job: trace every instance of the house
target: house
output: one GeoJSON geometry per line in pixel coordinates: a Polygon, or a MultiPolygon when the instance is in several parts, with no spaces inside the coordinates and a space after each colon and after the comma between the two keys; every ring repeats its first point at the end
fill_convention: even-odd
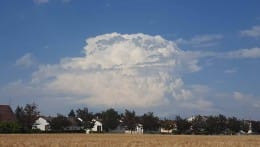
{"type": "Polygon", "coordinates": [[[35,122],[32,127],[32,129],[38,129],[42,131],[46,131],[50,130],[50,123],[49,123],[51,120],[51,118],[49,117],[40,116],[35,122]]]}
{"type": "Polygon", "coordinates": [[[143,125],[141,124],[136,124],[135,130],[125,130],[125,133],[128,134],[143,134],[143,125]]]}
{"type": "Polygon", "coordinates": [[[103,131],[102,122],[100,120],[94,119],[93,118],[94,124],[94,125],[91,129],[87,129],[86,132],[86,134],[90,134],[88,133],[93,132],[101,133],[103,131]]]}
{"type": "Polygon", "coordinates": [[[11,122],[16,120],[15,117],[15,116],[10,106],[8,105],[0,105],[0,122],[11,122]]]}
{"type": "Polygon", "coordinates": [[[177,126],[175,121],[173,120],[165,120],[161,122],[162,124],[159,131],[160,131],[161,134],[170,134],[177,130],[177,126]]]}
{"type": "Polygon", "coordinates": [[[79,121],[78,118],[74,117],[69,117],[67,118],[70,123],[70,125],[64,128],[64,130],[69,131],[78,131],[82,129],[82,127],[80,125],[80,120],[83,121],[80,119],[79,121]]]}
{"type": "Polygon", "coordinates": [[[101,131],[102,133],[102,125],[101,121],[97,120],[93,120],[95,121],[93,128],[92,127],[91,131],[100,133],[101,131]]]}

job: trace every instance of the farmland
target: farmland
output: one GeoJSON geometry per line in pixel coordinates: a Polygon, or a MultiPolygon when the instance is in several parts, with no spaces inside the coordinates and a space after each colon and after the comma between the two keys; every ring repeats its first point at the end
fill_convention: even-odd
{"type": "Polygon", "coordinates": [[[56,147],[62,146],[63,147],[69,146],[82,147],[104,147],[102,146],[111,147],[141,147],[145,146],[150,147],[158,146],[163,147],[182,146],[186,147],[193,146],[213,146],[211,147],[219,146],[232,147],[230,146],[243,147],[253,147],[260,146],[260,136],[202,136],[180,135],[137,135],[115,134],[88,134],[90,135],[82,134],[0,134],[0,146],[29,147],[27,146],[56,147]]]}

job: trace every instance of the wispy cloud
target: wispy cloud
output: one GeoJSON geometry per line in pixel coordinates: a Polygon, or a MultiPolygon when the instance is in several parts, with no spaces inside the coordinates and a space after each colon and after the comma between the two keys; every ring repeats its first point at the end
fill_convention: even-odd
{"type": "Polygon", "coordinates": [[[35,59],[31,53],[27,53],[21,57],[20,58],[16,60],[15,64],[16,66],[25,67],[30,67],[36,64],[36,60],[35,59]]]}
{"type": "Polygon", "coordinates": [[[258,26],[254,26],[250,29],[241,31],[240,33],[242,36],[251,37],[260,37],[260,25],[256,25],[258,26]]]}
{"type": "Polygon", "coordinates": [[[237,100],[242,100],[247,99],[252,96],[249,96],[237,91],[236,91],[234,92],[233,93],[233,98],[237,100]]]}
{"type": "MultiPolygon", "coordinates": [[[[54,1],[52,0],[34,0],[32,1],[36,4],[40,4],[38,5],[42,4],[46,4],[50,2],[50,1],[54,1]]],[[[68,3],[72,1],[73,0],[58,0],[63,3],[68,3]]]]}
{"type": "Polygon", "coordinates": [[[237,101],[241,101],[239,102],[246,104],[244,105],[252,106],[256,108],[260,108],[260,104],[259,97],[258,97],[254,95],[243,93],[238,91],[234,91],[236,92],[233,92],[233,98],[237,101]]]}
{"type": "Polygon", "coordinates": [[[49,0],[33,0],[34,3],[39,4],[45,4],[49,2],[49,0]]]}
{"type": "Polygon", "coordinates": [[[194,47],[207,47],[216,45],[222,38],[223,40],[223,36],[219,34],[213,34],[209,35],[210,34],[206,35],[199,35],[195,36],[189,40],[186,40],[181,38],[176,40],[176,43],[179,44],[185,44],[190,45],[194,47]]]}
{"type": "Polygon", "coordinates": [[[250,58],[260,58],[260,48],[259,48],[255,47],[257,48],[242,49],[235,51],[228,52],[223,54],[225,56],[223,57],[230,58],[243,58],[241,59],[250,58]]]}
{"type": "Polygon", "coordinates": [[[231,74],[236,73],[238,71],[236,69],[232,68],[230,69],[228,69],[224,70],[224,73],[231,74]]]}

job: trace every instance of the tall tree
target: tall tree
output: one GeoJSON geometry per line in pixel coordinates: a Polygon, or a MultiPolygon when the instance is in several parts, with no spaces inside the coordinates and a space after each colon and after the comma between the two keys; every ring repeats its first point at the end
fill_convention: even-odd
{"type": "Polygon", "coordinates": [[[25,109],[24,107],[25,117],[25,122],[26,126],[25,127],[29,130],[33,129],[32,128],[32,126],[38,118],[40,114],[40,111],[38,109],[38,105],[37,105],[34,103],[30,104],[26,104],[25,109]]]}
{"type": "Polygon", "coordinates": [[[76,116],[76,115],[73,109],[72,108],[68,115],[68,117],[70,117],[75,118],[76,116]]]}
{"type": "Polygon", "coordinates": [[[116,128],[119,124],[119,119],[120,117],[117,111],[116,111],[112,108],[108,109],[107,110],[102,112],[101,115],[103,127],[104,130],[108,132],[110,130],[112,130],[116,128]]]}
{"type": "Polygon", "coordinates": [[[208,134],[218,134],[216,133],[217,131],[217,118],[213,116],[209,116],[206,121],[206,130],[208,134]]]}
{"type": "Polygon", "coordinates": [[[232,118],[228,118],[227,127],[228,128],[229,128],[232,133],[236,133],[240,131],[241,127],[241,122],[235,117],[230,117],[232,118]]]}
{"type": "Polygon", "coordinates": [[[38,106],[34,103],[30,104],[26,104],[26,106],[24,108],[19,106],[16,108],[15,113],[17,120],[17,122],[21,125],[22,129],[22,131],[28,132],[29,131],[32,129],[32,126],[36,120],[39,116],[40,112],[39,113],[38,106]]]}
{"type": "Polygon", "coordinates": [[[176,121],[177,129],[177,133],[182,134],[186,133],[190,128],[191,124],[185,119],[181,118],[180,116],[176,116],[175,121],[176,121]]]}
{"type": "Polygon", "coordinates": [[[252,130],[254,133],[258,133],[259,135],[260,131],[260,121],[251,121],[252,125],[252,130]]]}
{"type": "Polygon", "coordinates": [[[123,117],[123,121],[124,125],[128,128],[127,129],[131,131],[132,134],[133,129],[134,131],[137,124],[137,118],[135,113],[133,110],[132,112],[126,109],[124,114],[123,117]]]}
{"type": "Polygon", "coordinates": [[[205,118],[199,115],[195,117],[193,121],[192,119],[191,125],[192,124],[193,133],[198,134],[202,134],[206,132],[204,132],[206,129],[206,119],[203,119],[205,118]]]}
{"type": "Polygon", "coordinates": [[[16,110],[15,111],[16,120],[19,125],[20,125],[22,130],[20,131],[24,132],[25,130],[25,126],[24,128],[25,124],[25,115],[24,108],[20,106],[17,106],[16,110]]]}
{"type": "Polygon", "coordinates": [[[159,122],[159,118],[154,116],[155,115],[151,112],[147,112],[149,113],[145,113],[142,117],[141,115],[141,122],[145,131],[158,131],[160,125],[159,122]]]}
{"type": "Polygon", "coordinates": [[[85,129],[89,129],[93,128],[95,121],[94,122],[94,117],[93,113],[89,112],[88,109],[89,108],[84,107],[86,108],[76,110],[77,116],[79,118],[82,120],[81,123],[81,124],[84,128],[85,129]]]}
{"type": "Polygon", "coordinates": [[[216,117],[217,123],[217,132],[218,134],[223,133],[224,133],[227,128],[227,119],[224,115],[220,114],[216,117]]]}
{"type": "Polygon", "coordinates": [[[70,121],[64,116],[60,114],[56,114],[58,115],[52,119],[50,123],[51,129],[55,131],[63,131],[64,129],[65,128],[70,125],[70,121]]]}

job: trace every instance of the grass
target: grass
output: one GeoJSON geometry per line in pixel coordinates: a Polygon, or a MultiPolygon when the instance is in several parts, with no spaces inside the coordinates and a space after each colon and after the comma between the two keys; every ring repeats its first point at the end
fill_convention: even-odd
{"type": "Polygon", "coordinates": [[[115,134],[60,134],[0,134],[0,146],[14,147],[69,147],[157,147],[189,147],[193,146],[206,147],[223,147],[221,146],[230,147],[260,147],[260,136],[202,136],[180,135],[137,135],[115,134]]]}

